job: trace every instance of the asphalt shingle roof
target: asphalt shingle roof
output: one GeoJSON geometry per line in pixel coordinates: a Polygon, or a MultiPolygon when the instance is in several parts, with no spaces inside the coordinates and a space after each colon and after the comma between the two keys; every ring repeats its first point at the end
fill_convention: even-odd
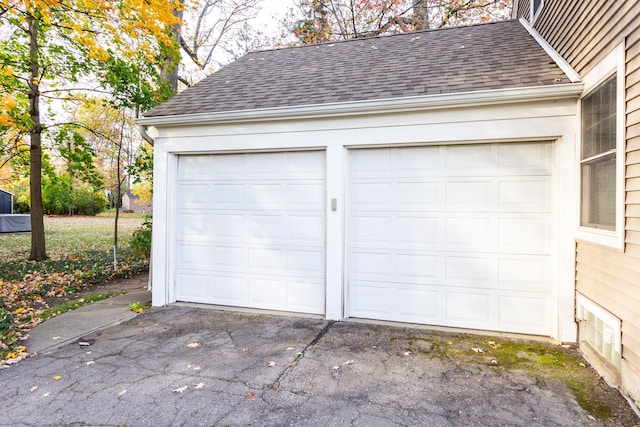
{"type": "Polygon", "coordinates": [[[513,20],[488,24],[418,32],[340,42],[252,52],[225,67],[146,113],[146,117],[207,113],[385,99],[497,89],[520,88],[571,83],[567,77],[522,25],[519,21],[513,20]]]}

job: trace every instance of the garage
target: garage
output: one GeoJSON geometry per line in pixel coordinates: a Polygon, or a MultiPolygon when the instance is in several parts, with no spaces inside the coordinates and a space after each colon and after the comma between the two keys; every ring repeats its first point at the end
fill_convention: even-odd
{"type": "Polygon", "coordinates": [[[552,144],[539,142],[453,145],[350,150],[347,225],[347,303],[349,317],[420,323],[424,324],[537,334],[549,334],[551,325],[553,280],[552,267],[553,225],[552,196],[552,144]]]}
{"type": "Polygon", "coordinates": [[[176,207],[176,274],[175,291],[177,300],[220,305],[319,314],[324,314],[325,304],[325,188],[324,179],[325,163],[323,150],[289,152],[191,155],[178,156],[176,207]]]}

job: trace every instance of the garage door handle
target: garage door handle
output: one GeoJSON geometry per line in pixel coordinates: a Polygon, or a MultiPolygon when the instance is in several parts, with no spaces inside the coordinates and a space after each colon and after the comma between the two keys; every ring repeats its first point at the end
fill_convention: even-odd
{"type": "Polygon", "coordinates": [[[331,209],[332,211],[336,211],[337,209],[337,200],[336,198],[332,198],[331,201],[331,209]]]}

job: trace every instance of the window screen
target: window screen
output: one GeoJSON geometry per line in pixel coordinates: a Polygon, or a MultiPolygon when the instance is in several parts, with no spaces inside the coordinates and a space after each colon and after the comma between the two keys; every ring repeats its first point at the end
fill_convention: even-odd
{"type": "Polygon", "coordinates": [[[615,74],[582,99],[582,114],[581,123],[582,137],[581,170],[581,225],[589,227],[615,230],[616,212],[616,112],[616,77],[615,74]]]}

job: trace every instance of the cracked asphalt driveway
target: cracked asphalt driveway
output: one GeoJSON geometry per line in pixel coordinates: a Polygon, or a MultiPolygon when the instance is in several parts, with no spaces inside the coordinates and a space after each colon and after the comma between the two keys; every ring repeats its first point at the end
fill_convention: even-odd
{"type": "Polygon", "coordinates": [[[227,425],[383,426],[388,425],[461,426],[585,426],[616,425],[595,420],[577,404],[572,392],[559,381],[543,381],[523,370],[509,370],[483,363],[466,363],[434,356],[434,331],[347,322],[333,323],[319,319],[233,312],[182,306],[172,306],[143,313],[127,323],[98,332],[56,350],[30,358],[0,372],[0,425],[220,426],[227,425]]]}

